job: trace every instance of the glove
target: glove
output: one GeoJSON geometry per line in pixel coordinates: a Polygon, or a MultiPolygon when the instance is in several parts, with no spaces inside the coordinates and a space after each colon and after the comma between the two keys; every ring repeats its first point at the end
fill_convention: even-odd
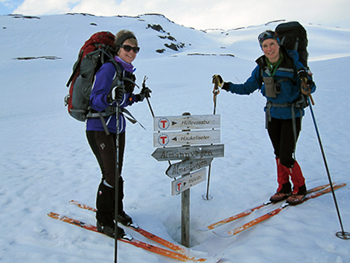
{"type": "Polygon", "coordinates": [[[110,103],[111,103],[117,100],[117,101],[121,101],[125,92],[125,88],[122,86],[117,86],[113,88],[110,94],[107,95],[107,102],[110,103]]]}
{"type": "Polygon", "coordinates": [[[311,74],[310,76],[307,71],[304,69],[299,69],[297,72],[297,74],[300,80],[306,82],[308,86],[312,86],[314,83],[310,78],[311,74]]]}
{"type": "Polygon", "coordinates": [[[309,87],[314,85],[314,82],[309,77],[309,76],[308,72],[304,69],[299,69],[297,72],[298,77],[299,77],[302,82],[301,87],[301,92],[306,95],[310,94],[310,90],[309,87]]]}
{"type": "Polygon", "coordinates": [[[140,93],[144,94],[146,98],[152,97],[150,95],[150,94],[152,91],[147,87],[143,87],[140,93]]]}
{"type": "Polygon", "coordinates": [[[150,94],[152,92],[148,87],[144,86],[139,94],[136,95],[137,101],[143,101],[145,97],[147,98],[151,97],[150,94]]]}
{"type": "Polygon", "coordinates": [[[215,83],[216,80],[217,82],[219,87],[223,87],[222,86],[224,82],[221,76],[217,74],[218,75],[213,75],[212,78],[213,78],[212,83],[216,84],[215,83]]]}
{"type": "Polygon", "coordinates": [[[228,93],[229,89],[229,83],[228,82],[224,82],[222,86],[222,89],[227,91],[228,93]]]}
{"type": "Polygon", "coordinates": [[[303,80],[307,81],[308,78],[308,74],[306,70],[302,68],[298,70],[297,73],[298,77],[302,80],[303,80]]]}

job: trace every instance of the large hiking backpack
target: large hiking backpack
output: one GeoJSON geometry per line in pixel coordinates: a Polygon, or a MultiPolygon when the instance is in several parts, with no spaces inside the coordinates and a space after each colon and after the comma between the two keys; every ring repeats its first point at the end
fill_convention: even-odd
{"type": "Polygon", "coordinates": [[[299,61],[308,69],[308,62],[307,64],[308,56],[307,48],[308,42],[307,37],[307,33],[305,29],[299,22],[294,21],[292,22],[288,22],[279,24],[275,29],[275,33],[276,32],[280,40],[281,45],[285,47],[288,50],[296,50],[299,55],[299,61]]]}
{"type": "MultiPolygon", "coordinates": [[[[80,121],[85,121],[90,110],[89,103],[95,73],[101,67],[104,62],[113,61],[114,45],[114,40],[115,36],[109,32],[97,32],[90,37],[80,49],[77,61],[73,64],[73,71],[66,85],[69,89],[69,93],[65,98],[65,104],[68,108],[68,113],[74,118],[80,121]]],[[[118,67],[115,62],[114,64],[118,71],[118,67]]]]}
{"type": "MultiPolygon", "coordinates": [[[[279,24],[275,29],[275,33],[276,32],[280,40],[280,44],[288,50],[296,50],[299,55],[299,61],[303,64],[306,69],[309,69],[307,59],[308,61],[308,53],[307,48],[308,42],[306,29],[297,21],[293,21],[291,22],[287,22],[279,24]]],[[[301,94],[300,98],[294,102],[294,106],[298,108],[305,108],[309,106],[309,104],[306,95],[301,94]]]]}

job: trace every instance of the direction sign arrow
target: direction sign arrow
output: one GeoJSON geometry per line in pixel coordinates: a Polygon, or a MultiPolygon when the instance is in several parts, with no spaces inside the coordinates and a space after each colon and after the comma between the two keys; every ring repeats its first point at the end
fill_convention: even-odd
{"type": "Polygon", "coordinates": [[[220,143],[220,130],[204,130],[203,131],[199,131],[177,132],[170,132],[154,133],[153,136],[154,147],[168,146],[185,145],[201,144],[220,143]]]}
{"type": "Polygon", "coordinates": [[[220,115],[187,115],[183,116],[178,116],[158,117],[154,117],[154,131],[178,130],[193,129],[205,129],[220,128],[220,115]]]}
{"type": "Polygon", "coordinates": [[[209,166],[213,159],[214,158],[211,158],[207,159],[198,159],[186,160],[173,164],[170,165],[166,172],[166,173],[170,178],[174,178],[180,176],[180,175],[184,175],[202,168],[209,166]]]}
{"type": "Polygon", "coordinates": [[[206,168],[204,168],[200,170],[186,176],[184,176],[177,180],[173,181],[172,182],[172,195],[176,195],[192,187],[193,186],[198,184],[206,180],[206,176],[207,172],[206,173],[206,168]]]}
{"type": "Polygon", "coordinates": [[[218,144],[214,145],[207,145],[191,146],[175,147],[157,148],[151,155],[158,161],[180,160],[191,159],[202,159],[209,158],[224,157],[224,144],[218,144]]]}

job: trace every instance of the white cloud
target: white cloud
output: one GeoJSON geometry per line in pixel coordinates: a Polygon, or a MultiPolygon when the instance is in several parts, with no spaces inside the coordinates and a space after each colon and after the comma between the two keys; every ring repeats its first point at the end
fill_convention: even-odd
{"type": "Polygon", "coordinates": [[[23,2],[23,0],[22,1],[20,0],[0,0],[0,3],[6,8],[4,9],[13,10],[15,7],[16,9],[16,6],[20,5],[21,2],[23,2]]]}
{"type": "Polygon", "coordinates": [[[75,1],[73,0],[24,0],[22,4],[16,9],[12,12],[14,13],[28,15],[43,15],[60,14],[65,13],[70,11],[70,7],[76,3],[81,1],[77,0],[75,1]]]}
{"type": "Polygon", "coordinates": [[[350,1],[346,0],[335,0],[331,1],[327,0],[271,0],[267,2],[258,0],[248,0],[244,1],[238,0],[194,0],[190,1],[186,0],[106,0],[102,1],[90,0],[26,0],[12,13],[21,13],[27,15],[37,15],[60,14],[71,12],[82,13],[87,13],[104,16],[125,15],[135,16],[140,14],[149,13],[161,13],[171,20],[179,24],[200,29],[217,28],[230,29],[243,26],[255,25],[265,23],[275,19],[297,20],[303,23],[310,23],[334,26],[340,25],[344,27],[350,28],[350,21],[348,17],[348,10],[350,10],[350,1]]]}
{"type": "Polygon", "coordinates": [[[95,0],[82,0],[77,2],[80,2],[76,4],[69,12],[78,13],[86,13],[105,16],[111,16],[118,15],[118,10],[120,9],[118,3],[120,1],[110,0],[97,1],[95,0]]]}

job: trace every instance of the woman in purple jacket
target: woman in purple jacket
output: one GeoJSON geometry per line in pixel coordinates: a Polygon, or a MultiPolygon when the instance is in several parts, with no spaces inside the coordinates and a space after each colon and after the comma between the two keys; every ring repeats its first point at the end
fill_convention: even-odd
{"type": "MultiPolygon", "coordinates": [[[[143,88],[139,94],[133,94],[135,83],[134,68],[132,63],[140,49],[136,37],[131,31],[125,30],[121,30],[116,35],[115,40],[116,56],[114,57],[115,62],[110,61],[103,64],[96,74],[90,98],[90,104],[92,111],[97,113],[104,112],[105,114],[99,118],[89,118],[86,123],[86,133],[89,144],[100,166],[102,175],[102,180],[99,186],[96,201],[97,213],[96,211],[97,226],[99,231],[104,233],[111,237],[115,237],[115,231],[116,223],[114,222],[115,214],[115,185],[116,153],[116,135],[118,131],[118,135],[119,178],[118,185],[118,202],[117,221],[125,225],[133,225],[132,218],[124,212],[123,205],[123,179],[121,176],[125,143],[125,130],[126,122],[123,114],[122,109],[136,102],[143,101],[145,97],[149,97],[151,91],[147,87],[143,88]],[[115,111],[109,111],[107,110],[119,105],[119,119],[117,124],[115,111]]],[[[125,235],[123,228],[118,227],[118,238],[123,238],[125,235]]]]}

